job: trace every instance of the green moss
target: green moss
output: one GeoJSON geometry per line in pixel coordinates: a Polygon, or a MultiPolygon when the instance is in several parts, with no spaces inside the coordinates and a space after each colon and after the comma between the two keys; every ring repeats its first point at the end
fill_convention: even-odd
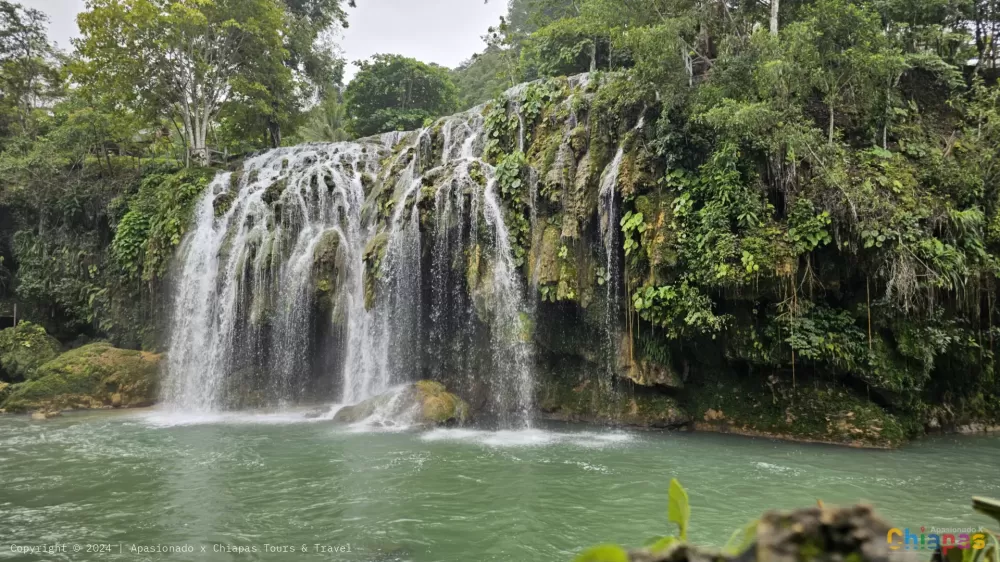
{"type": "Polygon", "coordinates": [[[214,213],[216,217],[224,216],[230,209],[235,198],[235,191],[226,191],[216,196],[213,202],[214,213]]]}
{"type": "Polygon", "coordinates": [[[575,154],[578,159],[582,157],[586,153],[589,146],[589,132],[584,124],[580,124],[571,131],[569,138],[569,143],[575,154]]]}
{"type": "Polygon", "coordinates": [[[21,411],[40,408],[99,407],[112,405],[135,406],[152,404],[156,396],[160,355],[116,348],[104,342],[87,345],[65,353],[39,367],[34,379],[17,385],[4,403],[3,408],[9,411],[21,411]]]}
{"type": "Polygon", "coordinates": [[[339,298],[341,271],[343,267],[340,245],[341,240],[338,231],[330,230],[322,235],[314,249],[312,274],[313,278],[313,285],[317,293],[317,302],[325,310],[332,310],[339,298]]]}
{"type": "Polygon", "coordinates": [[[360,175],[360,179],[363,189],[364,193],[367,195],[371,193],[375,185],[375,180],[373,176],[366,172],[360,175]]]}
{"type": "Polygon", "coordinates": [[[17,327],[0,330],[0,378],[12,381],[35,378],[36,372],[41,365],[54,358],[61,352],[61,346],[56,339],[48,335],[42,326],[26,321],[21,321],[17,327]]]}
{"type": "Polygon", "coordinates": [[[457,396],[447,391],[443,385],[435,381],[421,380],[398,392],[389,392],[341,409],[334,417],[334,421],[344,423],[352,423],[364,420],[379,410],[390,418],[402,420],[412,417],[409,421],[427,427],[446,425],[463,425],[471,419],[469,404],[457,396]]]}
{"type": "Polygon", "coordinates": [[[470,414],[469,406],[465,401],[453,394],[448,392],[442,383],[424,380],[416,382],[414,386],[418,393],[421,404],[421,414],[425,422],[430,422],[437,425],[452,423],[463,425],[469,420],[470,414]]]}
{"type": "Polygon", "coordinates": [[[267,187],[262,195],[262,200],[264,203],[269,205],[278,201],[281,197],[287,187],[287,179],[283,178],[275,181],[267,187]]]}
{"type": "Polygon", "coordinates": [[[384,259],[389,235],[385,232],[381,232],[370,239],[364,251],[365,271],[364,281],[365,287],[365,308],[371,310],[374,306],[377,295],[377,288],[379,280],[382,278],[381,265],[384,259]]]}
{"type": "Polygon", "coordinates": [[[548,377],[539,386],[537,401],[542,412],[549,417],[565,420],[607,423],[641,427],[676,428],[690,424],[691,418],[675,398],[658,391],[640,388],[634,391],[616,390],[609,388],[596,377],[582,375],[575,373],[548,377]]]}
{"type": "Polygon", "coordinates": [[[684,403],[699,422],[725,430],[757,432],[771,435],[836,443],[879,447],[900,445],[913,436],[914,426],[910,421],[891,414],[845,387],[830,383],[814,382],[792,386],[776,379],[762,387],[751,380],[743,379],[730,375],[705,375],[686,389],[684,403]]]}
{"type": "Polygon", "coordinates": [[[238,192],[241,180],[245,171],[241,169],[230,174],[229,183],[229,192],[238,192]]]}
{"type": "Polygon", "coordinates": [[[532,260],[531,266],[538,269],[533,272],[533,277],[537,279],[540,284],[546,285],[558,283],[560,275],[559,260],[559,252],[561,245],[559,226],[547,225],[543,232],[540,247],[536,250],[537,259],[532,260]]]}

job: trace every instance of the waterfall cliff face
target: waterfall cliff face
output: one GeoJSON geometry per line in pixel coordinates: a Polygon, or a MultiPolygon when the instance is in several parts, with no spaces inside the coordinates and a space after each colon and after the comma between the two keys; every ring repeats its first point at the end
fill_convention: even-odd
{"type": "MultiPolygon", "coordinates": [[[[491,105],[442,119],[422,130],[333,144],[314,144],[272,150],[246,160],[239,171],[220,173],[205,193],[178,256],[165,402],[174,409],[205,411],[264,404],[326,400],[354,403],[388,390],[393,385],[422,378],[442,380],[509,427],[530,424],[536,390],[537,344],[534,328],[540,301],[578,300],[585,308],[594,297],[604,296],[603,341],[617,338],[620,309],[610,304],[621,290],[617,238],[616,186],[623,154],[603,163],[589,153],[578,163],[567,132],[583,126],[576,117],[531,114],[533,86],[522,85],[491,105]],[[506,114],[511,153],[518,152],[523,170],[513,183],[494,152],[502,136],[488,120],[506,114]],[[613,280],[604,291],[597,291],[593,266],[601,260],[613,280]],[[582,266],[572,279],[566,277],[568,245],[582,266]],[[542,138],[548,120],[553,131],[562,118],[565,131],[542,138]],[[588,230],[600,231],[596,245],[585,241],[588,230]],[[581,212],[588,197],[595,203],[581,212]]],[[[586,78],[564,81],[558,94],[548,85],[546,101],[567,108],[575,97],[588,98],[586,78]]]]}

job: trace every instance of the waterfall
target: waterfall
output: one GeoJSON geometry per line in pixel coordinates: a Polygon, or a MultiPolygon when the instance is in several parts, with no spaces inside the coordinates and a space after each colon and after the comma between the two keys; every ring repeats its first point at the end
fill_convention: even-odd
{"type": "Polygon", "coordinates": [[[333,310],[346,322],[345,371],[354,372],[365,367],[369,319],[364,307],[363,252],[369,230],[360,221],[364,194],[360,174],[373,171],[382,152],[377,145],[340,143],[273,150],[248,160],[239,174],[222,173],[212,182],[197,207],[195,224],[179,251],[183,266],[176,284],[165,400],[172,408],[200,411],[217,410],[245,398],[226,384],[261,378],[254,370],[267,370],[267,383],[258,388],[272,399],[294,399],[302,394],[307,355],[312,351],[309,325],[314,322],[312,306],[319,288],[314,284],[316,250],[325,244],[343,266],[333,310]],[[216,212],[225,197],[232,201],[227,211],[216,212]]]}
{"type": "Polygon", "coordinates": [[[354,404],[401,383],[425,377],[446,378],[470,391],[488,388],[486,405],[507,427],[528,425],[534,393],[533,358],[525,283],[516,264],[492,166],[480,158],[486,138],[481,107],[410,133],[393,133],[359,141],[275,149],[247,159],[240,171],[219,173],[199,201],[192,225],[178,253],[179,273],[174,280],[174,311],[163,400],[172,409],[202,411],[303,401],[320,395],[354,404]]]}
{"type": "MultiPolygon", "coordinates": [[[[619,317],[621,313],[619,299],[622,295],[621,281],[623,274],[619,252],[621,248],[620,235],[620,210],[618,206],[618,181],[622,162],[624,158],[624,143],[618,147],[614,157],[602,173],[599,186],[599,208],[601,237],[605,255],[605,283],[606,291],[605,328],[607,352],[606,369],[609,378],[615,374],[620,341],[619,317]]],[[[644,115],[639,120],[633,131],[641,131],[644,125],[644,115]]],[[[624,295],[627,303],[629,295],[624,295]]]]}

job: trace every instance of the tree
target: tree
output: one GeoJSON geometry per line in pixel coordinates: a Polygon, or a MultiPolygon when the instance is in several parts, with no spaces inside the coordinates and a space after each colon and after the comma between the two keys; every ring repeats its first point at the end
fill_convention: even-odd
{"type": "Polygon", "coordinates": [[[86,88],[92,88],[114,98],[116,105],[146,116],[153,122],[165,116],[177,127],[196,162],[204,165],[209,160],[207,142],[209,132],[237,88],[243,97],[252,98],[259,92],[274,91],[276,83],[288,79],[288,70],[280,62],[286,56],[282,42],[283,8],[273,0],[90,0],[87,10],[77,17],[82,36],[74,42],[81,58],[75,69],[75,78],[86,88]]]}
{"type": "Polygon", "coordinates": [[[828,140],[832,145],[834,138],[835,112],[838,107],[849,103],[857,109],[868,109],[905,68],[905,60],[891,44],[883,31],[877,13],[842,0],[820,0],[806,10],[806,18],[786,27],[782,37],[787,57],[811,76],[812,84],[822,95],[828,110],[828,140]]]}
{"type": "Polygon", "coordinates": [[[607,29],[584,18],[575,17],[561,19],[533,33],[525,42],[521,57],[523,72],[526,78],[532,79],[543,76],[565,75],[597,70],[600,66],[605,68],[610,57],[610,40],[607,29]]]}
{"type": "Polygon", "coordinates": [[[15,134],[33,136],[34,111],[59,95],[60,78],[54,50],[48,42],[46,36],[47,17],[40,11],[23,7],[5,0],[0,0],[0,133],[5,137],[15,134]]]}
{"type": "Polygon", "coordinates": [[[446,69],[399,55],[377,54],[368,61],[359,61],[355,63],[360,70],[346,89],[344,97],[349,119],[349,131],[358,136],[367,136],[389,131],[413,129],[422,126],[426,120],[453,112],[457,107],[457,89],[451,80],[446,69]]]}
{"type": "Polygon", "coordinates": [[[340,142],[349,140],[350,136],[346,129],[348,122],[345,107],[340,98],[340,93],[335,90],[329,92],[322,102],[310,110],[306,116],[304,125],[298,130],[297,137],[303,142],[340,142]]]}
{"type": "Polygon", "coordinates": [[[243,111],[244,118],[249,119],[251,128],[257,128],[257,121],[262,122],[262,129],[267,132],[267,141],[273,148],[282,145],[281,128],[294,128],[302,123],[304,109],[316,98],[324,100],[332,95],[339,99],[343,76],[344,60],[338,57],[332,29],[337,26],[347,27],[347,19],[341,0],[284,0],[286,24],[283,29],[285,55],[281,63],[290,73],[286,73],[276,68],[263,74],[261,83],[270,85],[256,97],[261,111],[243,111]]]}
{"type": "Polygon", "coordinates": [[[560,19],[580,15],[580,6],[584,0],[511,0],[506,21],[515,35],[524,37],[560,19]]]}
{"type": "MultiPolygon", "coordinates": [[[[508,74],[507,53],[497,48],[489,47],[484,51],[475,55],[470,59],[464,62],[451,72],[451,77],[459,92],[460,109],[469,108],[488,101],[494,98],[507,88],[511,87],[511,79],[508,74]]],[[[518,72],[516,58],[513,65],[514,71],[518,72]]]]}

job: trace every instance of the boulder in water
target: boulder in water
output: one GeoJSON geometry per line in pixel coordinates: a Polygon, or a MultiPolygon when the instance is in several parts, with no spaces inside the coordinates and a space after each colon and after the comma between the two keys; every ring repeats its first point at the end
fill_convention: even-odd
{"type": "Polygon", "coordinates": [[[463,425],[470,420],[470,409],[466,402],[454,394],[447,391],[443,385],[437,382],[424,380],[398,388],[353,405],[344,407],[334,415],[334,422],[352,423],[370,419],[392,423],[427,427],[463,425]]]}

